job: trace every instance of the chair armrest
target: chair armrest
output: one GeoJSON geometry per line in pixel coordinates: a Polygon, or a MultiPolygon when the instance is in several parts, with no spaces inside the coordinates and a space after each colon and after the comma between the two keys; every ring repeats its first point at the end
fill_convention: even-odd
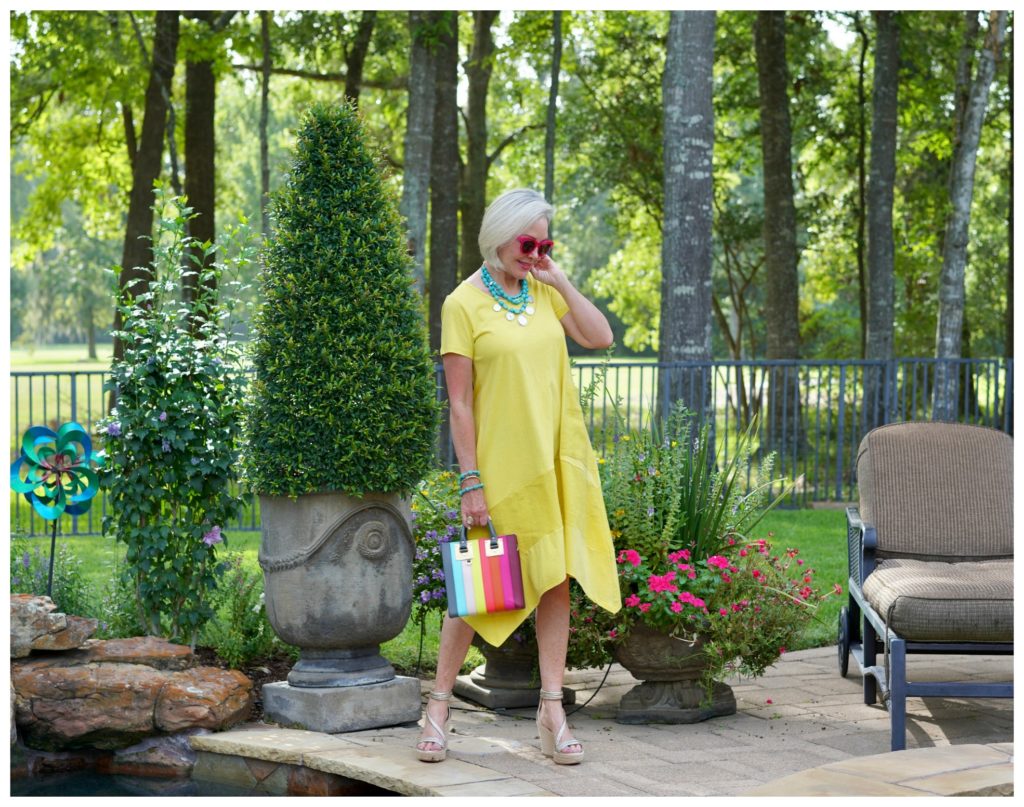
{"type": "Polygon", "coordinates": [[[846,509],[847,524],[849,576],[859,587],[876,566],[875,551],[877,547],[877,534],[874,526],[863,521],[860,516],[858,508],[851,506],[846,509]]]}

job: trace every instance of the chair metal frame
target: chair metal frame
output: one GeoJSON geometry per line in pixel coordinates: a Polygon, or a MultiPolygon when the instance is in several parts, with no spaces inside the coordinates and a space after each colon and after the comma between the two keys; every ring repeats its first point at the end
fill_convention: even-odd
{"type": "Polygon", "coordinates": [[[906,698],[913,697],[1013,698],[1013,682],[915,682],[907,679],[907,655],[911,653],[934,654],[1013,655],[1013,642],[936,642],[910,641],[898,635],[872,607],[863,594],[863,583],[876,567],[877,534],[875,528],[861,519],[858,507],[846,508],[849,569],[848,590],[850,603],[841,609],[838,634],[839,673],[846,678],[850,654],[857,660],[863,679],[864,703],[874,705],[879,696],[890,713],[891,751],[903,750],[906,746],[906,698]],[[883,657],[882,664],[877,663],[879,652],[883,657]]]}

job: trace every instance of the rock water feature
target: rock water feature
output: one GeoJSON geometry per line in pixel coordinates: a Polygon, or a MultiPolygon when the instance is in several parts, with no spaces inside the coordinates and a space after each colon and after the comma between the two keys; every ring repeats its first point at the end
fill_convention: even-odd
{"type": "Polygon", "coordinates": [[[186,738],[191,734],[227,729],[247,719],[252,708],[252,683],[240,672],[210,667],[195,667],[191,649],[152,637],[106,640],[90,640],[97,622],[58,613],[50,598],[25,595],[11,595],[11,658],[12,778],[48,773],[88,769],[106,773],[164,777],[188,777],[196,757],[186,738]]]}

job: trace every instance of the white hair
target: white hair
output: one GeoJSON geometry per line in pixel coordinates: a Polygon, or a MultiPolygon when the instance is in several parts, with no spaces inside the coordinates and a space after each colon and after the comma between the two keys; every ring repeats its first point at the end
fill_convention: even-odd
{"type": "Polygon", "coordinates": [[[542,194],[530,189],[513,189],[502,194],[485,210],[478,238],[478,245],[485,261],[496,268],[502,267],[496,254],[499,248],[520,234],[538,219],[543,217],[550,224],[554,212],[553,208],[544,198],[542,194]]]}

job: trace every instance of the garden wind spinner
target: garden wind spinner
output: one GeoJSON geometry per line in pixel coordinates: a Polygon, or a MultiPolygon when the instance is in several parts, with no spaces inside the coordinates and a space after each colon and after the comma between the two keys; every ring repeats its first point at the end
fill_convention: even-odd
{"type": "Polygon", "coordinates": [[[23,434],[21,454],[11,465],[11,487],[17,493],[22,493],[42,518],[54,522],[51,544],[49,575],[47,595],[51,595],[57,522],[62,514],[77,516],[87,512],[99,487],[98,473],[91,466],[102,467],[103,455],[93,455],[91,439],[85,429],[77,423],[71,422],[63,424],[57,432],[43,426],[32,426],[23,434]]]}

